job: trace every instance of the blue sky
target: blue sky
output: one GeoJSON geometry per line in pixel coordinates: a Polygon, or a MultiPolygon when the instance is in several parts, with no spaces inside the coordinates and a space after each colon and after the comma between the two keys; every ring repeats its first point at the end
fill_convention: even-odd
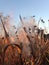
{"type": "MultiPolygon", "coordinates": [[[[19,19],[19,15],[20,13],[22,17],[27,16],[25,17],[35,15],[37,20],[39,20],[40,17],[44,18],[44,19],[46,22],[47,23],[48,18],[49,20],[49,0],[0,0],[0,11],[4,13],[5,15],[10,14],[12,14],[14,19],[15,19],[16,23],[18,23],[19,19]]],[[[47,25],[47,24],[46,23],[46,25],[47,25]]]]}

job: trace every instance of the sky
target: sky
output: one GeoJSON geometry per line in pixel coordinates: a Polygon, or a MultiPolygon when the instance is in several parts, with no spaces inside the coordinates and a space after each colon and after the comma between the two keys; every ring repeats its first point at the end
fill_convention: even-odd
{"type": "Polygon", "coordinates": [[[45,21],[45,24],[48,28],[48,24],[49,14],[49,0],[0,0],[0,12],[3,12],[6,16],[8,14],[13,16],[14,21],[15,19],[15,24],[19,24],[19,15],[23,16],[21,17],[26,17],[35,15],[36,20],[38,21],[41,16],[45,21]]]}

